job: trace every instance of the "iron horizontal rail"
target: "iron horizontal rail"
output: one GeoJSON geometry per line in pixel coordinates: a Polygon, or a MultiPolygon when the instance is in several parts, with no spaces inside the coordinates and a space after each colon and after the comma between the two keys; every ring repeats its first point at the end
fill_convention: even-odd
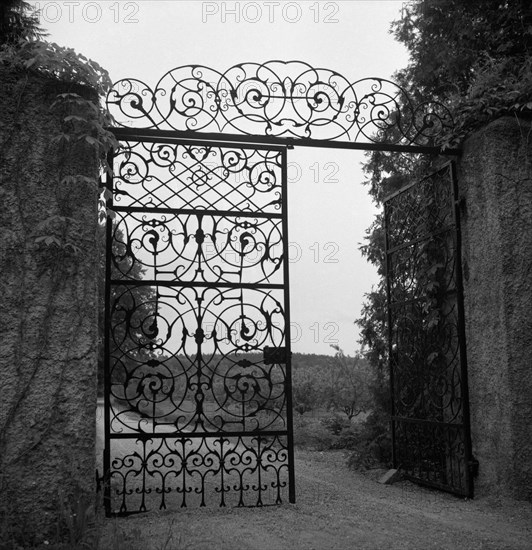
{"type": "MultiPolygon", "coordinates": [[[[130,510],[125,511],[109,512],[108,517],[113,518],[119,518],[132,516],[140,514],[146,514],[147,510],[130,510]]],[[[277,503],[261,503],[259,508],[271,508],[279,506],[277,503]]],[[[257,506],[252,504],[250,505],[245,504],[238,507],[243,508],[256,508],[257,506]]],[[[186,510],[187,508],[185,505],[184,507],[186,510]]],[[[166,511],[166,508],[163,510],[161,511],[166,511]]]]}
{"type": "MultiPolygon", "coordinates": [[[[447,170],[452,169],[453,161],[448,161],[432,174],[428,176],[423,177],[418,181],[414,181],[405,185],[396,191],[388,195],[384,198],[382,202],[386,203],[398,196],[408,191],[414,187],[438,174],[439,175],[443,173],[447,170]]],[[[456,155],[461,155],[462,151],[452,149],[452,151],[457,151],[456,155]]],[[[451,152],[451,149],[447,150],[451,152]]]]}
{"type": "Polygon", "coordinates": [[[410,240],[390,248],[386,250],[386,254],[390,255],[396,252],[412,246],[421,242],[428,241],[446,233],[451,233],[454,229],[453,225],[449,225],[437,230],[433,232],[427,233],[415,239],[410,240]]]}
{"type": "Polygon", "coordinates": [[[166,287],[215,288],[234,288],[238,289],[242,288],[249,289],[262,289],[266,290],[271,289],[284,289],[286,285],[282,284],[248,283],[230,283],[190,282],[147,280],[138,281],[134,280],[111,279],[109,284],[117,286],[162,286],[166,287]]]}
{"type": "MultiPolygon", "coordinates": [[[[400,300],[390,301],[389,308],[396,308],[408,305],[418,304],[430,296],[426,293],[419,296],[405,300],[400,300]]],[[[441,294],[445,297],[456,294],[457,291],[456,286],[450,289],[446,289],[445,293],[441,294]]]]}
{"type": "Polygon", "coordinates": [[[267,150],[280,152],[293,146],[281,142],[262,141],[263,136],[253,136],[234,134],[224,134],[188,131],[149,129],[130,128],[120,127],[107,127],[106,129],[114,134],[119,141],[134,141],[165,144],[182,143],[188,145],[205,146],[211,142],[217,146],[222,147],[233,147],[236,145],[242,149],[267,150]]]}
{"type": "Polygon", "coordinates": [[[156,213],[182,215],[205,216],[228,217],[248,217],[270,219],[282,219],[283,215],[282,213],[271,213],[240,211],[224,210],[206,209],[178,209],[162,207],[121,207],[114,204],[111,209],[115,212],[122,212],[127,213],[131,212],[136,213],[156,213]]]}
{"type": "Polygon", "coordinates": [[[109,438],[119,440],[124,439],[147,439],[187,439],[210,438],[219,439],[239,437],[264,437],[287,436],[288,430],[276,430],[274,431],[249,431],[227,432],[192,432],[188,433],[182,432],[155,433],[139,432],[129,434],[121,433],[113,434],[111,431],[109,438]]]}
{"type": "Polygon", "coordinates": [[[391,416],[391,421],[397,422],[415,424],[428,426],[432,427],[443,428],[464,429],[464,425],[462,422],[458,423],[439,421],[435,420],[419,419],[407,417],[403,417],[395,415],[391,416]]]}
{"type": "Polygon", "coordinates": [[[428,477],[429,473],[427,471],[426,475],[418,476],[408,473],[408,470],[401,469],[401,473],[403,477],[409,480],[417,483],[426,486],[432,487],[457,496],[464,497],[468,497],[469,495],[467,488],[459,488],[454,485],[444,484],[446,483],[440,483],[431,479],[428,477]]]}
{"type": "Polygon", "coordinates": [[[458,156],[462,155],[462,150],[452,148],[446,149],[436,146],[406,145],[385,143],[339,141],[318,139],[238,134],[167,130],[108,127],[107,129],[113,133],[117,139],[122,140],[153,141],[162,143],[162,139],[173,141],[186,140],[193,144],[200,144],[204,146],[206,142],[220,142],[227,145],[236,145],[240,147],[259,148],[269,148],[273,150],[282,150],[282,148],[292,148],[296,146],[374,151],[379,151],[430,154],[453,156],[458,156]]]}

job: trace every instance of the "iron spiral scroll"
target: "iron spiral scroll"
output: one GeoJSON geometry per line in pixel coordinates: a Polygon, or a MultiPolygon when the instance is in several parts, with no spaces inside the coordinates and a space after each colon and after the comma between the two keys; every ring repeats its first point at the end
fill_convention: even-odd
{"type": "Polygon", "coordinates": [[[383,143],[410,146],[434,146],[440,137],[453,128],[453,119],[446,105],[433,101],[415,102],[404,88],[389,80],[373,77],[351,81],[337,72],[323,68],[314,68],[303,61],[275,61],[260,63],[247,62],[234,65],[224,72],[200,65],[186,65],[169,70],[153,87],[139,80],[130,78],[117,81],[108,94],[106,103],[118,126],[129,128],[219,133],[313,141],[355,143],[383,143]]]}
{"type": "Polygon", "coordinates": [[[392,435],[394,442],[394,464],[401,467],[405,476],[420,483],[470,498],[473,490],[470,467],[472,458],[469,425],[467,379],[467,363],[464,332],[463,291],[461,284],[459,215],[457,211],[458,191],[454,163],[448,163],[434,173],[396,192],[385,200],[386,254],[390,376],[391,383],[392,435]]]}
{"type": "Polygon", "coordinates": [[[124,515],[156,509],[203,506],[265,506],[294,501],[293,456],[291,426],[288,300],[286,270],[288,248],[286,232],[286,148],[213,142],[193,143],[186,139],[137,138],[121,141],[113,154],[113,173],[108,182],[114,216],[108,220],[107,236],[106,427],[104,499],[107,515],[124,515]]]}

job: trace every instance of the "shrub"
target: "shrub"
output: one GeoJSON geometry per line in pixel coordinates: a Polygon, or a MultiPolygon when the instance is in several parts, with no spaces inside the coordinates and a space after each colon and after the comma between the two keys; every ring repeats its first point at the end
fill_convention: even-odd
{"type": "Polygon", "coordinates": [[[321,451],[331,449],[335,439],[335,436],[323,426],[321,422],[314,419],[299,418],[301,419],[295,423],[294,430],[294,442],[295,446],[321,451]]]}
{"type": "Polygon", "coordinates": [[[353,447],[349,447],[356,449],[347,459],[347,463],[348,467],[353,469],[379,467],[387,467],[391,466],[392,450],[391,438],[389,430],[389,419],[381,412],[375,411],[369,415],[365,422],[358,428],[355,436],[358,443],[353,447]]]}
{"type": "Polygon", "coordinates": [[[320,422],[331,434],[335,435],[339,435],[345,429],[351,427],[351,422],[344,416],[342,416],[337,413],[333,413],[326,416],[321,419],[320,422]]]}
{"type": "Polygon", "coordinates": [[[350,450],[357,449],[360,444],[360,436],[359,429],[352,426],[347,427],[343,428],[336,439],[333,443],[332,449],[345,449],[350,450]]]}

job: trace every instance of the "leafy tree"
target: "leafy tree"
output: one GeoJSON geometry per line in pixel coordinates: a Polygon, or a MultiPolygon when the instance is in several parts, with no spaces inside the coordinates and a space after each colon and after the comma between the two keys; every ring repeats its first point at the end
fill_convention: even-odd
{"type": "Polygon", "coordinates": [[[294,410],[302,415],[320,406],[321,399],[321,391],[319,378],[316,374],[315,370],[303,367],[293,369],[293,375],[292,379],[293,385],[292,391],[294,410]]]}
{"type": "Polygon", "coordinates": [[[419,0],[406,4],[403,17],[391,25],[395,38],[407,47],[410,55],[410,62],[406,68],[397,72],[396,78],[416,101],[431,99],[442,102],[452,110],[456,124],[456,130],[442,140],[442,145],[455,145],[462,140],[475,128],[502,114],[511,113],[525,114],[532,112],[532,3],[528,0],[515,1],[495,0],[470,0],[466,3],[459,0],[419,0]]]}
{"type": "MultiPolygon", "coordinates": [[[[395,80],[404,88],[415,104],[430,101],[440,102],[452,111],[456,128],[433,144],[445,146],[456,145],[472,130],[494,118],[511,112],[528,117],[532,112],[532,5],[531,1],[475,0],[464,2],[457,0],[416,0],[405,5],[402,18],[392,23],[392,31],[396,39],[406,46],[410,55],[409,65],[395,74],[395,80]]],[[[409,181],[418,178],[434,165],[437,159],[433,157],[375,151],[367,154],[368,159],[364,167],[369,179],[370,193],[377,203],[409,181]]],[[[394,138],[398,129],[392,126],[378,132],[381,140],[394,138]]],[[[377,222],[376,230],[383,225],[377,222]]]]}
{"type": "Polygon", "coordinates": [[[369,389],[373,373],[370,369],[367,360],[359,355],[352,357],[346,356],[342,350],[337,346],[331,346],[336,350],[336,354],[329,362],[329,381],[326,399],[329,409],[343,412],[347,417],[350,420],[370,407],[371,403],[369,389]]]}
{"type": "Polygon", "coordinates": [[[525,63],[532,45],[532,8],[529,0],[514,1],[506,0],[470,0],[466,2],[459,0],[418,0],[404,5],[403,17],[392,24],[393,35],[408,48],[410,59],[408,66],[397,73],[398,79],[412,90],[417,89],[422,99],[429,97],[446,98],[451,91],[465,95],[485,64],[494,61],[508,61],[508,72],[518,70],[525,63]]]}
{"type": "Polygon", "coordinates": [[[344,413],[350,420],[361,412],[367,410],[370,405],[369,387],[372,383],[373,373],[367,360],[360,356],[350,357],[345,355],[340,348],[333,346],[337,351],[334,357],[324,355],[304,354],[293,354],[292,360],[293,372],[293,392],[294,410],[301,414],[320,408],[344,413]]]}
{"type": "MultiPolygon", "coordinates": [[[[403,87],[414,102],[437,101],[451,110],[455,123],[454,130],[440,137],[433,145],[456,146],[476,128],[501,115],[514,113],[519,116],[529,116],[532,112],[532,5],[530,1],[479,0],[416,0],[404,5],[402,18],[391,24],[394,37],[408,48],[410,59],[408,66],[396,73],[395,80],[403,87]]],[[[377,267],[381,281],[366,297],[361,316],[356,322],[360,328],[363,351],[376,373],[372,391],[376,407],[367,420],[367,438],[377,434],[381,442],[389,408],[385,272],[383,217],[381,213],[367,231],[365,242],[360,251],[377,267]]],[[[437,168],[441,160],[438,156],[418,155],[374,151],[367,153],[364,168],[370,193],[377,204],[382,204],[384,197],[437,168]]],[[[395,137],[396,128],[387,128],[380,131],[378,137],[383,140],[395,137]]]]}
{"type": "MultiPolygon", "coordinates": [[[[514,112],[524,115],[532,112],[532,7],[529,1],[514,2],[498,0],[472,0],[468,3],[457,0],[416,0],[405,5],[402,18],[392,23],[392,31],[396,38],[406,46],[410,54],[410,62],[406,68],[397,72],[395,78],[415,101],[433,100],[441,102],[451,109],[458,129],[440,140],[443,145],[455,144],[475,127],[505,113],[514,112]]],[[[385,292],[384,238],[383,217],[378,215],[366,235],[366,242],[361,248],[362,252],[377,268],[382,281],[367,297],[361,316],[356,322],[361,327],[361,342],[372,365],[381,372],[387,363],[386,353],[385,292]]],[[[364,166],[370,193],[377,204],[381,204],[384,197],[392,193],[411,181],[417,180],[436,166],[440,160],[437,156],[404,154],[376,151],[367,153],[367,160],[364,166]]],[[[382,139],[388,139],[395,129],[389,128],[379,132],[382,139]]]]}
{"type": "Polygon", "coordinates": [[[22,0],[4,0],[0,5],[0,46],[11,45],[15,44],[21,40],[35,40],[46,36],[40,25],[38,11],[26,1],[22,0]]]}

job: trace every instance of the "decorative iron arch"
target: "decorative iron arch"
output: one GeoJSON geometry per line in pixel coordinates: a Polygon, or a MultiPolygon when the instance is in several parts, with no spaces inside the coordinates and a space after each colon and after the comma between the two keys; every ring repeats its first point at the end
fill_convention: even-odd
{"type": "Polygon", "coordinates": [[[415,102],[401,86],[386,79],[371,77],[352,81],[335,71],[324,68],[314,68],[305,62],[273,60],[262,63],[246,62],[235,65],[222,72],[200,65],[186,65],[169,70],[153,87],[139,80],[130,78],[120,80],[114,84],[107,97],[107,108],[114,117],[122,135],[131,131],[166,131],[183,136],[212,137],[221,134],[236,141],[260,142],[345,148],[440,152],[436,140],[454,127],[453,119],[446,105],[433,101],[415,102]]]}
{"type": "MultiPolygon", "coordinates": [[[[288,252],[287,150],[291,145],[441,154],[437,139],[453,129],[452,115],[443,104],[429,101],[415,102],[402,87],[388,80],[374,77],[351,81],[336,72],[297,61],[270,61],[263,63],[240,63],[222,72],[198,65],[181,66],[166,73],[153,87],[133,78],[115,82],[105,102],[117,125],[112,129],[120,144],[109,156],[112,172],[106,176],[109,206],[116,214],[108,218],[105,305],[105,397],[104,502],[108,516],[144,512],[153,507],[204,505],[218,501],[219,505],[254,506],[295,502],[295,489],[288,252]]],[[[450,479],[467,465],[471,449],[466,421],[445,433],[461,433],[438,454],[430,453],[431,485],[470,490],[469,478],[450,479]]],[[[417,238],[387,248],[387,263],[399,267],[397,280],[410,286],[420,270],[405,274],[405,249],[426,242],[417,238]]],[[[393,230],[388,206],[387,231],[412,232],[435,210],[416,212],[408,200],[393,230]]],[[[426,439],[424,418],[418,431],[404,429],[403,442],[414,433],[420,453],[445,430],[440,421],[426,439]]],[[[411,478],[427,481],[418,471],[428,465],[405,454],[411,478]]],[[[449,194],[447,214],[458,217],[455,197],[449,194]]],[[[460,151],[447,149],[444,153],[452,156],[460,151]]]]}

